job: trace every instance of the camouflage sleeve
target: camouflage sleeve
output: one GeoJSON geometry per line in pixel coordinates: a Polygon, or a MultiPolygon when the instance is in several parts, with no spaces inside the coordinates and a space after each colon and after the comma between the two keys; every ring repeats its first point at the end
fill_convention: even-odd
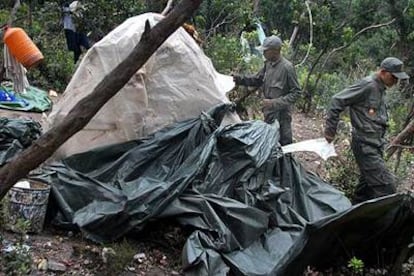
{"type": "Polygon", "coordinates": [[[353,105],[364,100],[366,91],[367,91],[366,87],[361,81],[343,90],[332,97],[329,107],[327,111],[327,116],[325,126],[324,134],[330,137],[334,137],[336,134],[337,126],[340,118],[340,114],[344,111],[346,107],[353,105]]]}
{"type": "Polygon", "coordinates": [[[297,79],[297,77],[295,69],[293,65],[292,65],[287,68],[287,78],[285,86],[287,86],[288,92],[285,96],[275,99],[274,100],[273,107],[277,109],[283,109],[288,107],[289,106],[294,104],[300,96],[301,94],[301,88],[297,79]]]}
{"type": "Polygon", "coordinates": [[[250,86],[255,87],[259,87],[263,85],[263,81],[265,73],[265,67],[263,67],[258,73],[252,76],[242,76],[238,75],[234,76],[234,80],[236,84],[237,85],[250,86]]]}

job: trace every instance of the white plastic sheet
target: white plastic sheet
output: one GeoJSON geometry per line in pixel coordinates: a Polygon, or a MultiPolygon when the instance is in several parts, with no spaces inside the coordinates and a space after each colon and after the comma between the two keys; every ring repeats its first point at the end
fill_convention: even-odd
{"type": "MultiPolygon", "coordinates": [[[[193,39],[183,28],[178,28],[159,48],[146,63],[115,96],[106,103],[84,129],[74,135],[58,150],[53,158],[60,158],[101,146],[118,143],[146,136],[172,123],[194,117],[218,104],[229,102],[226,95],[234,86],[233,77],[219,74],[215,69],[211,61],[193,39]]],[[[147,19],[152,27],[164,17],[154,13],[146,13],[129,19],[115,29],[90,49],[85,56],[66,89],[62,97],[54,107],[48,119],[48,124],[45,129],[52,127],[59,123],[78,102],[93,91],[101,80],[125,59],[140,40],[147,19]]]]}
{"type": "Polygon", "coordinates": [[[285,153],[290,153],[295,152],[306,151],[313,152],[319,155],[322,159],[326,160],[330,157],[337,156],[333,143],[328,143],[325,138],[319,138],[315,139],[307,140],[292,144],[286,145],[282,147],[282,151],[285,153]]]}

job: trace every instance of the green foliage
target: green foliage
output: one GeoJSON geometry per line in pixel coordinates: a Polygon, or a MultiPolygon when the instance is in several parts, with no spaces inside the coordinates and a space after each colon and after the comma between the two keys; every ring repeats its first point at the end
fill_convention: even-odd
{"type": "Polygon", "coordinates": [[[5,24],[7,21],[9,17],[9,13],[5,10],[0,10],[0,25],[1,23],[5,24]]]}
{"type": "MultiPolygon", "coordinates": [[[[17,233],[19,233],[19,240],[16,242],[7,244],[7,246],[3,247],[0,256],[0,275],[2,271],[8,275],[13,275],[18,276],[29,275],[31,270],[32,262],[30,247],[25,244],[25,239],[31,225],[31,221],[19,218],[13,226],[12,230],[17,233]]],[[[7,196],[1,200],[0,205],[1,210],[0,215],[0,224],[3,228],[8,221],[9,215],[8,210],[9,200],[7,196]]],[[[0,244],[6,245],[6,243],[3,243],[2,237],[0,235],[0,244]]]]}
{"type": "MultiPolygon", "coordinates": [[[[399,179],[400,180],[407,179],[407,177],[410,177],[410,169],[414,164],[414,155],[412,152],[405,150],[404,149],[401,153],[400,160],[395,160],[399,157],[398,156],[397,154],[395,158],[387,160],[387,164],[388,164],[390,168],[394,170],[394,172],[399,179]]],[[[409,189],[409,187],[405,187],[403,190],[409,189]]]]}
{"type": "Polygon", "coordinates": [[[238,39],[235,37],[226,37],[221,35],[217,35],[212,38],[209,43],[206,49],[206,54],[211,58],[216,69],[221,72],[226,73],[231,72],[233,68],[237,68],[241,63],[242,58],[240,54],[240,47],[238,39]]]}
{"type": "MultiPolygon", "coordinates": [[[[27,233],[31,225],[30,221],[19,218],[16,223],[13,227],[13,231],[19,233],[20,235],[19,241],[13,244],[11,243],[7,246],[7,250],[0,254],[0,272],[4,272],[8,275],[22,276],[30,274],[32,263],[32,259],[30,250],[29,246],[25,244],[24,240],[27,233]]],[[[3,199],[2,202],[2,216],[1,220],[5,221],[8,215],[6,209],[7,211],[7,200],[3,199]]],[[[5,251],[5,248],[1,249],[5,251]]],[[[1,238],[0,241],[1,244],[1,238]]]]}
{"type": "Polygon", "coordinates": [[[206,48],[206,54],[211,58],[214,65],[216,69],[220,72],[229,74],[233,71],[236,71],[243,66],[243,60],[240,43],[238,37],[228,37],[221,35],[216,35],[210,39],[208,46],[206,48]]]}
{"type": "Polygon", "coordinates": [[[31,271],[32,259],[30,252],[30,247],[22,243],[16,243],[13,247],[11,251],[6,253],[2,253],[0,257],[0,263],[2,263],[3,270],[7,275],[11,275],[18,276],[28,275],[31,271]]]}
{"type": "Polygon", "coordinates": [[[90,37],[92,41],[97,41],[100,39],[128,18],[143,13],[147,8],[145,5],[144,1],[126,0],[114,0],[110,1],[102,0],[95,0],[86,2],[85,3],[85,10],[83,15],[87,31],[91,32],[90,37]]]}
{"type": "Polygon", "coordinates": [[[292,27],[292,23],[297,22],[300,24],[307,20],[302,15],[305,9],[304,1],[299,1],[295,0],[291,1],[283,1],[262,0],[260,3],[260,15],[264,20],[265,25],[267,30],[280,30],[280,34],[283,40],[289,37],[291,32],[292,27]]]}
{"type": "Polygon", "coordinates": [[[348,262],[348,269],[349,267],[352,271],[354,275],[362,275],[364,270],[364,263],[363,261],[359,259],[354,256],[348,262]]]}
{"type": "MultiPolygon", "coordinates": [[[[354,192],[357,185],[359,181],[359,170],[352,152],[350,148],[348,140],[342,140],[341,144],[336,146],[338,153],[338,157],[328,159],[325,163],[326,175],[329,180],[335,187],[344,192],[345,196],[349,198],[353,198],[354,192]]],[[[342,137],[338,139],[344,139],[342,137]]]]}
{"type": "Polygon", "coordinates": [[[344,27],[343,30],[342,38],[344,42],[345,43],[349,43],[351,42],[354,35],[354,32],[352,28],[350,27],[344,27]]]}
{"type": "Polygon", "coordinates": [[[108,271],[108,275],[115,275],[120,273],[133,259],[133,257],[136,252],[136,250],[134,246],[125,239],[121,242],[112,244],[111,248],[113,249],[113,253],[108,257],[107,266],[108,271]]]}
{"type": "MultiPolygon", "coordinates": [[[[333,95],[343,90],[346,86],[350,84],[352,80],[349,80],[345,74],[341,73],[334,72],[328,73],[321,73],[318,75],[311,74],[309,77],[309,71],[307,67],[302,66],[297,69],[298,80],[302,87],[304,87],[305,82],[308,81],[306,88],[306,92],[312,94],[312,110],[319,112],[324,112],[327,107],[328,106],[333,95]]],[[[304,99],[303,98],[299,100],[298,105],[302,107],[304,99]]]]}
{"type": "Polygon", "coordinates": [[[9,201],[7,196],[0,201],[0,228],[5,226],[7,221],[8,215],[8,208],[7,210],[8,201],[9,201]]]}
{"type": "Polygon", "coordinates": [[[400,88],[401,87],[394,87],[388,91],[387,96],[387,102],[389,110],[392,115],[389,122],[389,127],[390,133],[398,134],[405,126],[407,115],[414,104],[414,100],[408,91],[400,88]]]}
{"type": "Polygon", "coordinates": [[[319,83],[318,87],[314,82],[313,87],[317,87],[317,91],[314,95],[314,104],[317,109],[321,110],[328,106],[331,99],[333,95],[339,92],[345,88],[349,84],[350,80],[348,80],[344,74],[338,73],[332,72],[334,73],[324,73],[319,76],[319,83]]]}
{"type": "Polygon", "coordinates": [[[30,220],[26,220],[21,218],[18,218],[14,226],[13,227],[13,231],[21,234],[22,240],[20,241],[23,241],[23,237],[29,230],[31,226],[31,224],[30,220]]]}
{"type": "Polygon", "coordinates": [[[204,29],[204,34],[207,38],[218,33],[225,34],[238,34],[242,28],[251,24],[254,20],[252,16],[252,2],[248,0],[231,1],[227,0],[206,0],[208,1],[203,1],[194,18],[194,22],[200,31],[204,29]]]}

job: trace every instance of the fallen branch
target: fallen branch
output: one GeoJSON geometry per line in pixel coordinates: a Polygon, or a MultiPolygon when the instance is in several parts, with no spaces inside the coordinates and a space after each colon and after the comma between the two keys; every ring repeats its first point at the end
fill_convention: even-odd
{"type": "Polygon", "coordinates": [[[162,20],[151,29],[149,22],[146,22],[145,29],[140,41],[135,47],[128,57],[123,61],[95,87],[92,93],[81,100],[73,107],[62,122],[45,133],[28,148],[16,156],[11,161],[0,168],[0,199],[4,197],[8,190],[19,180],[27,176],[30,171],[36,168],[47,159],[68,139],[83,128],[108,100],[112,98],[130,79],[146,62],[162,43],[186,21],[200,5],[203,0],[183,0],[162,20]]]}
{"type": "Polygon", "coordinates": [[[405,144],[405,141],[414,136],[414,120],[412,120],[391,142],[389,147],[386,150],[387,153],[389,157],[393,155],[398,148],[405,144]]]}
{"type": "Polygon", "coordinates": [[[396,147],[402,149],[414,149],[414,146],[399,144],[392,144],[392,147],[396,147]]]}

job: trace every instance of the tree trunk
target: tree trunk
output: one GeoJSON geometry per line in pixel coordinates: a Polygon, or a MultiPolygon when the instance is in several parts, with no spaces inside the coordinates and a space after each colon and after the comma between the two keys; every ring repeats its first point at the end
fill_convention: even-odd
{"type": "Polygon", "coordinates": [[[393,153],[394,154],[398,147],[398,145],[403,145],[406,141],[408,139],[414,135],[414,120],[412,120],[404,129],[404,130],[397,135],[393,140],[390,145],[391,146],[387,148],[387,152],[390,157],[393,153]]]}
{"type": "Polygon", "coordinates": [[[12,26],[12,24],[14,20],[15,15],[17,12],[17,11],[21,5],[21,4],[20,0],[15,0],[15,2],[11,11],[10,16],[8,21],[8,25],[11,26],[12,26]]]}
{"type": "Polygon", "coordinates": [[[257,17],[258,13],[259,13],[260,1],[261,0],[254,0],[253,7],[253,16],[256,17],[257,17]]]}
{"type": "Polygon", "coordinates": [[[297,34],[299,30],[299,25],[297,24],[295,24],[294,29],[290,38],[289,43],[289,48],[291,48],[295,39],[296,39],[297,34]]]}
{"type": "Polygon", "coordinates": [[[79,101],[71,110],[62,122],[45,133],[28,148],[18,155],[11,161],[0,168],[0,199],[4,197],[8,190],[19,180],[25,177],[32,170],[36,168],[47,159],[67,140],[73,135],[84,127],[106,102],[114,96],[145,63],[164,41],[184,23],[200,5],[203,0],[183,0],[161,21],[151,29],[149,22],[146,22],[145,29],[140,41],[135,47],[129,56],[108,74],[96,87],[91,94],[79,101]]]}

